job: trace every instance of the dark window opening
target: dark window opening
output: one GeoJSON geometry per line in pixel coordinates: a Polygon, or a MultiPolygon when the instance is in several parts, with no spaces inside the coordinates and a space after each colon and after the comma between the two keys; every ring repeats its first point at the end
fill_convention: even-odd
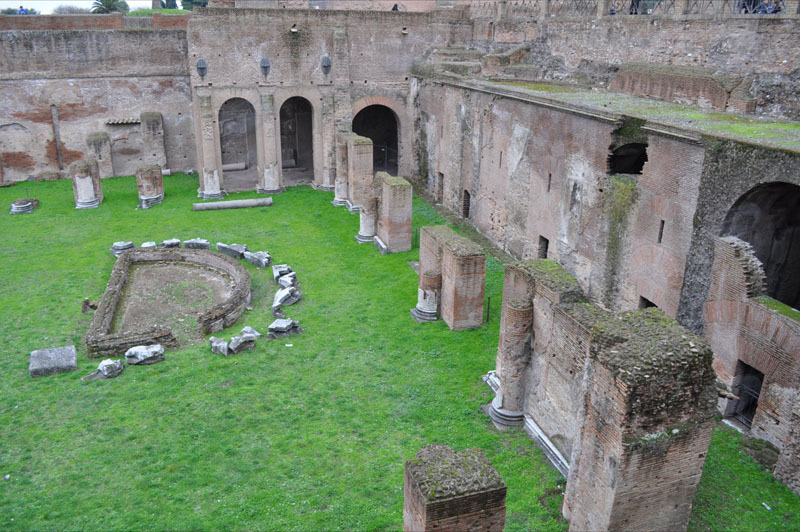
{"type": "Polygon", "coordinates": [[[608,158],[608,172],[611,174],[641,174],[644,166],[648,159],[646,151],[647,144],[643,143],[630,143],[618,147],[611,150],[611,153],[608,158]]]}
{"type": "Polygon", "coordinates": [[[639,300],[639,304],[638,308],[641,309],[654,308],[658,308],[658,306],[647,298],[640,296],[639,300]]]}
{"type": "Polygon", "coordinates": [[[499,157],[499,167],[502,168],[503,154],[503,153],[501,150],[499,157]]]}
{"type": "Polygon", "coordinates": [[[768,183],[755,187],[740,197],[727,214],[723,224],[721,236],[732,235],[750,243],[757,258],[761,261],[766,275],[767,295],[794,308],[800,307],[800,187],[789,183],[768,183]]]}
{"type": "Polygon", "coordinates": [[[549,192],[551,191],[552,179],[552,175],[550,172],[548,175],[547,192],[549,192]]]}
{"type": "Polygon", "coordinates": [[[441,172],[437,172],[437,179],[435,183],[434,190],[434,198],[437,203],[442,203],[443,190],[444,174],[441,172]]]}
{"type": "Polygon", "coordinates": [[[549,239],[546,238],[540,235],[539,237],[538,254],[538,258],[542,259],[546,259],[548,256],[549,243],[549,239]]]}
{"type": "Polygon", "coordinates": [[[462,200],[462,206],[461,213],[463,218],[469,218],[470,208],[470,193],[466,190],[464,190],[462,200]]]}
{"type": "Polygon", "coordinates": [[[739,398],[734,407],[732,416],[748,428],[751,427],[757,408],[764,377],[763,373],[752,367],[738,360],[736,372],[738,383],[734,388],[735,393],[739,398]]]}
{"type": "Polygon", "coordinates": [[[309,101],[301,97],[292,97],[281,106],[280,113],[281,154],[282,168],[290,171],[284,172],[284,179],[290,181],[296,179],[301,182],[313,179],[313,142],[312,115],[313,109],[309,101]]]}
{"type": "Polygon", "coordinates": [[[658,238],[658,243],[662,243],[663,238],[663,234],[665,225],[665,221],[661,219],[660,224],[658,238]]]}
{"type": "Polygon", "coordinates": [[[352,125],[353,133],[371,139],[373,143],[373,168],[375,172],[384,171],[394,175],[398,174],[398,156],[399,122],[394,112],[388,107],[381,105],[372,105],[360,110],[353,119],[352,125]]]}
{"type": "Polygon", "coordinates": [[[223,170],[225,188],[229,191],[237,191],[252,190],[256,188],[258,179],[257,160],[256,122],[255,109],[247,100],[240,98],[232,98],[224,103],[220,108],[218,115],[218,122],[220,137],[221,159],[223,170]]]}

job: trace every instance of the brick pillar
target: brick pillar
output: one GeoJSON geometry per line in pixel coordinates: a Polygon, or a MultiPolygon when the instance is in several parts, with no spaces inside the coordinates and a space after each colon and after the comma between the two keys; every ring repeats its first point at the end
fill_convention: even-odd
{"type": "Polygon", "coordinates": [[[411,250],[412,212],[412,191],[410,183],[403,178],[391,176],[384,171],[377,175],[381,182],[381,191],[380,214],[378,221],[377,237],[383,245],[382,251],[393,253],[411,250]]]}
{"type": "Polygon", "coordinates": [[[165,168],[167,165],[164,137],[163,121],[161,113],[157,112],[144,112],[140,114],[140,124],[142,139],[142,159],[145,164],[149,165],[154,164],[165,168]]]}
{"type": "Polygon", "coordinates": [[[103,200],[102,189],[99,174],[99,167],[96,160],[89,161],[83,160],[72,164],[69,169],[72,180],[73,190],[76,209],[90,209],[98,207],[103,200]]]}
{"type": "Polygon", "coordinates": [[[437,321],[442,280],[441,272],[433,271],[428,271],[420,274],[419,278],[418,297],[418,301],[416,307],[410,310],[412,315],[418,322],[437,321]]]}
{"type": "Polygon", "coordinates": [[[420,449],[415,458],[406,462],[405,467],[403,519],[405,532],[442,531],[478,531],[501,532],[504,526],[506,510],[505,506],[506,486],[481,449],[470,449],[458,452],[445,445],[433,444],[420,449]]]}
{"type": "Polygon", "coordinates": [[[800,494],[800,399],[795,401],[793,410],[791,416],[791,426],[788,437],[784,442],[782,449],[775,467],[774,474],[779,480],[796,493],[800,494]]]}
{"type": "Polygon", "coordinates": [[[113,171],[111,153],[111,142],[109,136],[106,132],[96,132],[91,134],[87,138],[87,144],[93,157],[97,160],[99,169],[99,174],[101,178],[110,177],[114,175],[113,171]]]}
{"type": "Polygon", "coordinates": [[[530,360],[533,317],[533,307],[530,297],[522,299],[503,300],[498,351],[496,365],[496,373],[500,387],[490,407],[489,414],[493,421],[502,425],[521,425],[524,421],[524,411],[525,389],[524,375],[530,360]]]}
{"type": "Polygon", "coordinates": [[[707,344],[657,311],[649,310],[623,313],[595,328],[598,342],[589,360],[592,382],[587,399],[581,434],[572,455],[563,512],[570,520],[570,530],[686,530],[711,436],[716,400],[715,375],[711,365],[713,353],[707,344]],[[625,341],[610,348],[604,338],[628,336],[625,341]]]}
{"type": "Polygon", "coordinates": [[[351,211],[358,211],[374,196],[372,188],[374,176],[373,167],[373,145],[370,139],[353,134],[347,137],[347,146],[349,207],[351,211]]]}
{"type": "Polygon", "coordinates": [[[276,127],[277,122],[274,110],[274,99],[272,95],[261,93],[261,99],[262,146],[263,158],[263,165],[259,169],[259,177],[257,185],[257,192],[265,194],[276,193],[282,191],[281,174],[278,167],[276,138],[277,140],[276,127]]]}
{"type": "Polygon", "coordinates": [[[138,168],[136,172],[136,177],[139,199],[139,204],[138,208],[147,209],[154,205],[160,204],[163,200],[164,192],[162,172],[162,168],[158,165],[149,165],[147,166],[138,168]]]}
{"type": "Polygon", "coordinates": [[[481,326],[483,319],[483,313],[486,261],[486,257],[481,247],[466,239],[460,239],[456,242],[448,242],[444,244],[442,258],[442,290],[440,307],[442,318],[452,330],[461,330],[481,326]]]}

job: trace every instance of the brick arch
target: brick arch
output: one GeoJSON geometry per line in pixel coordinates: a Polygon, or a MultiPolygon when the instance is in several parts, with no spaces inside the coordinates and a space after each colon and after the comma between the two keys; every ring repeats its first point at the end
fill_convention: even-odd
{"type": "Polygon", "coordinates": [[[631,280],[637,291],[637,296],[643,296],[657,304],[665,313],[674,317],[677,313],[679,297],[683,282],[682,268],[679,262],[674,258],[669,249],[662,245],[654,245],[639,246],[631,255],[631,280]]]}
{"type": "Polygon", "coordinates": [[[380,95],[374,95],[360,99],[353,104],[352,115],[354,118],[359,112],[367,107],[374,105],[379,105],[384,106],[392,110],[396,116],[400,131],[402,132],[406,123],[404,115],[404,107],[398,102],[388,97],[380,95]]]}

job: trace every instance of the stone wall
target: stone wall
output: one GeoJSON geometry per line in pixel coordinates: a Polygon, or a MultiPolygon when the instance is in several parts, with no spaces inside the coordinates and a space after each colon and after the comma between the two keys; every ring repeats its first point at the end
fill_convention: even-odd
{"type": "Polygon", "coordinates": [[[166,152],[166,167],[175,170],[186,170],[195,166],[185,32],[172,30],[159,31],[127,30],[90,31],[0,31],[0,88],[5,96],[0,103],[0,162],[5,182],[41,177],[62,172],[70,163],[89,155],[97,156],[90,145],[90,136],[105,132],[118,162],[116,175],[131,175],[137,165],[124,162],[138,157],[134,152],[143,153],[146,143],[141,130],[140,115],[144,112],[162,113],[164,131],[162,152],[166,152]]]}

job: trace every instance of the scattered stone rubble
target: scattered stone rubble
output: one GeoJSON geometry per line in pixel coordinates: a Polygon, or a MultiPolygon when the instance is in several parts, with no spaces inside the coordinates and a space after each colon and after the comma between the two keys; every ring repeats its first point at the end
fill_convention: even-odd
{"type": "Polygon", "coordinates": [[[147,241],[149,242],[143,242],[140,247],[143,248],[156,248],[157,246],[156,242],[152,241],[147,241]]]}
{"type": "Polygon", "coordinates": [[[167,248],[178,248],[182,245],[180,239],[174,238],[170,238],[172,239],[167,239],[161,242],[160,247],[167,248]]]}
{"type": "Polygon", "coordinates": [[[115,257],[119,257],[123,252],[129,249],[134,249],[134,244],[130,241],[117,241],[119,242],[114,242],[110,250],[110,251],[115,257]]]}
{"type": "Polygon", "coordinates": [[[31,213],[34,209],[38,207],[39,203],[39,199],[29,198],[20,198],[12,202],[10,206],[10,214],[14,214],[31,213]]]}
{"type": "Polygon", "coordinates": [[[272,339],[289,336],[302,333],[303,332],[298,322],[287,318],[279,318],[269,325],[268,332],[268,337],[272,339]]]}
{"type": "Polygon", "coordinates": [[[148,365],[157,363],[165,360],[163,345],[157,344],[154,345],[146,346],[136,346],[129,349],[125,354],[126,362],[130,365],[148,365]]]}
{"type": "Polygon", "coordinates": [[[235,336],[228,342],[216,337],[210,337],[209,340],[213,354],[220,354],[227,357],[231,354],[238,354],[245,350],[252,350],[255,346],[255,341],[263,335],[250,326],[246,326],[241,330],[241,335],[235,336]]]}
{"type": "Polygon", "coordinates": [[[218,241],[216,245],[217,251],[237,259],[242,259],[244,255],[244,252],[249,251],[246,245],[237,244],[233,244],[229,245],[219,242],[218,241]]]}
{"type": "Polygon", "coordinates": [[[244,251],[243,255],[245,260],[249,263],[261,268],[267,268],[271,263],[271,257],[268,252],[262,251],[256,252],[244,251]]]}
{"type": "Polygon", "coordinates": [[[97,370],[81,379],[83,382],[101,379],[110,379],[119,376],[123,371],[125,367],[125,363],[121,360],[104,359],[99,365],[97,370]]]}
{"type": "Polygon", "coordinates": [[[184,248],[193,249],[203,249],[210,250],[210,244],[208,240],[200,238],[196,238],[188,240],[183,242],[184,248]]]}

